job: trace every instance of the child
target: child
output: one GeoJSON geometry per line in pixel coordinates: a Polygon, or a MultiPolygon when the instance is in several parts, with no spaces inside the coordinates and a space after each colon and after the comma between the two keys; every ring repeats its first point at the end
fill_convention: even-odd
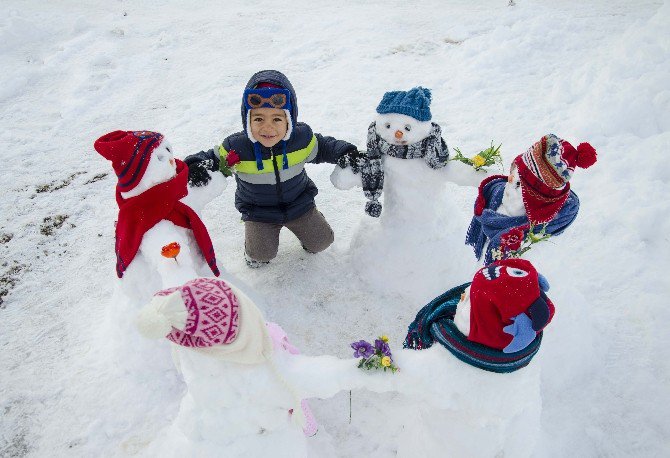
{"type": "Polygon", "coordinates": [[[307,124],[297,122],[298,109],[295,91],[286,76],[275,70],[266,70],[255,73],[246,85],[241,108],[243,130],[226,138],[219,147],[187,157],[185,161],[189,166],[192,184],[205,184],[209,177],[201,172],[207,161],[225,173],[229,165],[235,165],[236,189],[235,204],[245,223],[245,258],[248,265],[254,268],[267,263],[277,255],[280,229],[285,226],[296,235],[307,252],[316,253],[325,249],[334,241],[333,231],[323,216],[315,207],[314,197],[319,191],[304,170],[304,163],[334,163],[344,155],[352,162],[357,160],[359,154],[355,146],[347,142],[313,133],[307,124]]]}

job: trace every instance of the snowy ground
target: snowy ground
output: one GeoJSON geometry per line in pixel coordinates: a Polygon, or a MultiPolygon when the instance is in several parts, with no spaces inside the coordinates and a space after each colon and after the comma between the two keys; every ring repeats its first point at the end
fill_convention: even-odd
{"type": "MultiPolygon", "coordinates": [[[[106,456],[139,454],[175,416],[183,388],[175,373],[165,370],[165,380],[149,380],[141,370],[126,370],[106,352],[104,321],[114,288],[113,223],[116,215],[111,168],[91,147],[95,138],[113,129],[154,130],[168,135],[179,157],[209,147],[240,127],[239,102],[242,87],[252,72],[269,67],[285,71],[297,89],[301,118],[318,131],[364,146],[367,126],[384,91],[422,86],[433,88],[433,116],[450,145],[474,152],[494,141],[502,144],[506,164],[545,133],[552,132],[573,142],[589,141],[599,150],[599,162],[587,171],[577,171],[571,185],[583,201],[579,217],[571,229],[537,255],[536,265],[550,280],[558,314],[533,365],[541,365],[542,431],[534,456],[667,456],[670,452],[670,383],[667,297],[670,285],[664,265],[670,252],[667,148],[670,143],[670,4],[655,1],[533,2],[520,0],[511,8],[506,1],[390,2],[284,2],[278,10],[276,2],[121,2],[24,2],[4,0],[0,20],[0,148],[3,164],[0,180],[0,370],[0,456],[106,456]]],[[[400,348],[408,324],[422,305],[444,290],[468,280],[476,261],[458,245],[452,253],[435,253],[450,262],[450,269],[433,272],[441,281],[433,289],[388,288],[361,274],[352,261],[359,227],[369,227],[362,191],[335,191],[328,179],[332,166],[309,166],[308,171],[321,190],[316,202],[336,232],[336,244],[318,256],[307,256],[289,233],[282,234],[279,257],[263,270],[249,271],[243,261],[243,227],[233,206],[233,184],[204,211],[221,265],[264,297],[265,316],[281,324],[304,354],[350,356],[349,342],[388,333],[394,350],[400,348]]],[[[394,456],[405,417],[399,395],[355,391],[350,425],[348,394],[311,403],[338,456],[394,456]]],[[[460,221],[464,238],[475,190],[448,186],[458,207],[449,231],[460,221]]],[[[425,261],[396,246],[409,270],[420,271],[425,261]]],[[[169,355],[157,344],[155,367],[169,355]]]]}

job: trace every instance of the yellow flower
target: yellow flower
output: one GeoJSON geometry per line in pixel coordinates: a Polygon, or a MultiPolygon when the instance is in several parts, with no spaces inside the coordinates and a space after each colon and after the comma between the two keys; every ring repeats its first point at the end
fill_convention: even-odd
{"type": "Polygon", "coordinates": [[[379,338],[384,342],[387,343],[389,342],[389,339],[387,335],[383,335],[379,338]]]}
{"type": "Polygon", "coordinates": [[[485,164],[485,160],[480,154],[476,155],[471,159],[475,167],[480,167],[484,165],[485,164]]]}
{"type": "Polygon", "coordinates": [[[391,358],[388,356],[384,356],[381,360],[381,362],[382,366],[387,367],[389,367],[391,364],[391,358]]]}

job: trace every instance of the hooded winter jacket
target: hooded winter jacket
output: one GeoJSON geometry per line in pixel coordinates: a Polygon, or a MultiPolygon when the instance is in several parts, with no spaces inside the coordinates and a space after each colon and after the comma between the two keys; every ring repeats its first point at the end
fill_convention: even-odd
{"type": "Polygon", "coordinates": [[[318,134],[314,134],[308,124],[297,122],[298,109],[296,94],[289,80],[282,73],[272,70],[265,70],[254,74],[247,84],[245,89],[255,88],[259,83],[269,83],[289,90],[291,101],[290,122],[291,134],[286,142],[281,141],[270,149],[258,144],[255,149],[260,150],[260,158],[256,157],[254,145],[247,131],[247,110],[243,101],[241,113],[244,130],[226,137],[218,148],[197,154],[200,159],[214,159],[215,163],[225,164],[225,159],[229,152],[235,150],[242,161],[235,166],[235,175],[237,186],[235,197],[235,206],[242,215],[242,220],[283,224],[303,215],[315,206],[314,198],[319,191],[304,170],[305,163],[334,163],[346,153],[357,150],[355,146],[347,142],[318,134]],[[283,166],[284,147],[288,162],[288,168],[283,166]],[[262,159],[263,167],[259,170],[258,159],[262,159]]]}

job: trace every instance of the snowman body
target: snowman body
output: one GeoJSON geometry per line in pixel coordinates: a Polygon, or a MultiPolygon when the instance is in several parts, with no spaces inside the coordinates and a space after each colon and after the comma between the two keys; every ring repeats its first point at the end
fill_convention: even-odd
{"type": "MultiPolygon", "coordinates": [[[[467,214],[459,203],[458,188],[453,184],[476,186],[485,175],[460,162],[447,162],[448,148],[442,137],[435,138],[436,125],[429,121],[419,121],[409,116],[396,113],[379,114],[373,125],[382,142],[392,146],[422,145],[433,132],[433,147],[437,141],[445,154],[432,160],[420,155],[404,158],[381,154],[381,165],[383,172],[383,206],[379,220],[367,218],[362,221],[352,240],[352,255],[355,267],[370,285],[381,291],[409,293],[412,299],[419,301],[440,290],[445,276],[463,277],[467,271],[464,266],[452,263],[454,258],[467,258],[469,251],[462,246],[462,227],[467,225],[467,214]]],[[[330,179],[335,186],[345,190],[349,186],[362,186],[362,174],[354,174],[349,168],[343,169],[337,165],[330,179]]],[[[416,147],[406,151],[419,151],[416,147]]]]}
{"type": "MultiPolygon", "coordinates": [[[[271,449],[281,456],[307,456],[306,438],[302,431],[291,420],[290,408],[296,403],[286,385],[276,376],[276,365],[281,365],[280,361],[246,364],[222,361],[202,353],[173,345],[174,352],[179,362],[179,367],[188,389],[181,403],[174,427],[192,443],[221,448],[225,447],[232,456],[259,456],[271,449]]],[[[276,361],[278,356],[272,356],[276,361]]]]}

